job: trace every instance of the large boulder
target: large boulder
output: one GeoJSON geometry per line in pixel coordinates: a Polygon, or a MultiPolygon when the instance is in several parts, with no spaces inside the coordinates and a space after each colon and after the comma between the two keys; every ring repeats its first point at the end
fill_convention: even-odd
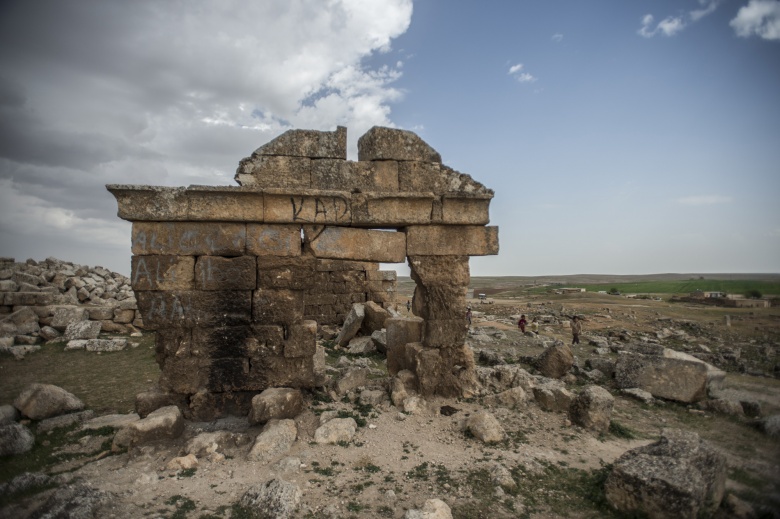
{"type": "Polygon", "coordinates": [[[40,420],[84,409],[84,403],[73,394],[55,385],[34,383],[26,387],[12,403],[18,409],[23,416],[35,420],[40,420]]]}
{"type": "Polygon", "coordinates": [[[590,430],[600,433],[606,432],[609,428],[614,401],[614,397],[605,389],[596,385],[592,385],[585,388],[573,401],[569,409],[569,416],[573,424],[578,425],[590,430]]]}
{"type": "Polygon", "coordinates": [[[300,390],[288,388],[269,388],[252,398],[251,409],[248,417],[250,424],[263,424],[272,419],[293,419],[303,410],[303,399],[300,390]]]}
{"type": "Polygon", "coordinates": [[[450,507],[446,503],[439,499],[429,499],[424,504],[423,508],[419,510],[414,509],[405,511],[404,519],[452,519],[452,515],[450,507]]]}
{"type": "Polygon", "coordinates": [[[101,323],[98,321],[77,321],[69,324],[66,328],[64,335],[65,340],[95,339],[99,336],[101,329],[101,323]]]}
{"type": "Polygon", "coordinates": [[[719,506],[724,494],[726,475],[726,461],[724,456],[708,443],[700,439],[696,433],[686,431],[665,429],[658,442],[628,451],[615,461],[613,468],[605,483],[606,498],[612,507],[625,514],[642,513],[653,519],[694,518],[711,515],[719,506]]]}
{"type": "Polygon", "coordinates": [[[34,445],[35,441],[33,434],[28,428],[21,424],[17,423],[13,423],[5,425],[0,425],[0,457],[16,455],[24,453],[32,449],[34,445]]]}
{"type": "Polygon", "coordinates": [[[290,419],[274,420],[268,422],[261,433],[257,437],[254,444],[249,453],[249,459],[263,463],[267,463],[287,453],[294,443],[297,438],[297,426],[294,420],[290,419]]]}
{"type": "Polygon", "coordinates": [[[650,393],[655,397],[687,403],[698,402],[707,397],[708,370],[705,363],[697,362],[686,359],[649,356],[635,354],[622,356],[618,361],[615,367],[615,382],[618,388],[622,389],[631,388],[640,388],[650,393]]]}
{"type": "Polygon", "coordinates": [[[506,433],[498,420],[490,413],[486,411],[478,411],[470,416],[466,422],[466,426],[469,432],[477,439],[485,443],[496,443],[505,439],[506,433]]]}
{"type": "Polygon", "coordinates": [[[184,421],[180,409],[176,406],[167,406],[151,412],[146,418],[130,423],[118,431],[114,437],[112,448],[115,452],[136,445],[158,440],[178,438],[184,430],[184,421]]]}
{"type": "Polygon", "coordinates": [[[357,424],[353,418],[335,418],[328,421],[316,429],[314,436],[314,441],[319,444],[336,444],[340,442],[350,442],[356,433],[357,428],[357,424]]]}
{"type": "Polygon", "coordinates": [[[549,381],[532,388],[534,399],[541,409],[552,412],[568,412],[570,406],[575,396],[566,389],[562,382],[558,381],[549,381]]]}
{"type": "Polygon", "coordinates": [[[61,307],[55,310],[50,326],[63,333],[72,322],[84,321],[88,319],[88,312],[86,308],[75,306],[70,306],[66,307],[61,307]]]}
{"type": "Polygon", "coordinates": [[[297,509],[302,498],[302,490],[295,484],[279,479],[274,479],[249,489],[241,498],[239,504],[250,510],[259,517],[266,519],[290,519],[297,509]]]}
{"type": "Polygon", "coordinates": [[[534,365],[544,377],[558,379],[569,373],[573,365],[574,361],[573,353],[568,345],[559,342],[549,347],[534,360],[534,365]]]}

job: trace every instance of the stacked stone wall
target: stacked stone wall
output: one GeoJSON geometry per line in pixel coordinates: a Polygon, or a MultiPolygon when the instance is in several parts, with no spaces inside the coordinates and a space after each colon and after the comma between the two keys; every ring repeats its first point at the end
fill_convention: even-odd
{"type": "Polygon", "coordinates": [[[469,177],[442,165],[439,154],[411,132],[375,127],[359,140],[359,162],[346,161],[346,128],[333,132],[289,131],[241,161],[235,179],[242,187],[195,186],[175,188],[117,185],[107,186],[119,203],[119,216],[132,222],[132,284],[146,328],[158,330],[157,354],[162,370],[161,389],[174,396],[168,401],[188,401],[191,413],[200,417],[213,416],[257,392],[273,386],[311,387],[316,383],[313,368],[317,323],[340,323],[353,304],[371,301],[390,306],[395,300],[395,273],[380,271],[376,264],[410,261],[418,287],[414,303],[425,320],[418,346],[400,345],[413,371],[439,374],[422,382],[424,395],[461,393],[473,375],[473,360],[464,344],[463,302],[468,281],[468,256],[498,253],[498,228],[486,226],[492,192],[469,177]]]}

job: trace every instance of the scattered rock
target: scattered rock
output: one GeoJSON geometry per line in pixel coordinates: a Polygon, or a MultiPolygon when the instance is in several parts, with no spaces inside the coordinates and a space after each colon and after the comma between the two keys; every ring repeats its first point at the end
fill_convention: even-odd
{"type": "Polygon", "coordinates": [[[41,518],[85,518],[100,517],[99,509],[110,502],[112,495],[81,484],[69,485],[58,488],[41,507],[36,510],[34,516],[41,518]]]}
{"type": "Polygon", "coordinates": [[[407,510],[404,516],[404,519],[452,519],[452,515],[450,507],[445,503],[438,499],[428,499],[421,510],[407,510]]]}
{"type": "Polygon", "coordinates": [[[179,470],[187,470],[197,468],[199,464],[197,457],[193,454],[187,454],[189,455],[174,458],[169,461],[166,465],[166,470],[178,471],[179,470]]]}
{"type": "Polygon", "coordinates": [[[573,394],[562,386],[560,382],[551,381],[532,388],[534,398],[540,408],[546,411],[555,412],[567,412],[574,398],[573,394]]]}
{"type": "Polygon", "coordinates": [[[496,443],[502,441],[506,436],[503,428],[494,415],[486,411],[478,411],[468,418],[466,424],[467,428],[472,435],[479,440],[485,443],[496,443]]]}
{"type": "Polygon", "coordinates": [[[517,488],[517,485],[511,473],[503,464],[495,463],[490,469],[490,474],[492,482],[497,485],[506,490],[511,491],[517,488]]]}
{"type": "Polygon", "coordinates": [[[348,369],[346,373],[341,378],[336,381],[335,389],[338,395],[342,396],[348,392],[366,385],[367,383],[370,370],[366,368],[354,367],[348,369]]]}
{"type": "Polygon", "coordinates": [[[136,445],[162,439],[178,438],[184,430],[184,422],[182,414],[177,406],[168,406],[156,410],[143,419],[130,423],[118,431],[114,437],[112,448],[114,452],[136,445]]]}
{"type": "Polygon", "coordinates": [[[376,346],[371,336],[364,336],[362,337],[356,337],[350,340],[348,346],[348,353],[355,355],[367,355],[376,352],[376,346]]]}
{"type": "Polygon", "coordinates": [[[84,422],[90,419],[94,418],[95,413],[91,410],[86,410],[84,411],[67,414],[45,419],[39,422],[35,432],[39,434],[56,428],[65,427],[78,423],[84,422]]]}
{"type": "Polygon", "coordinates": [[[658,442],[628,451],[616,460],[605,484],[605,491],[608,502],[619,511],[628,514],[640,512],[650,517],[667,518],[693,518],[710,515],[718,508],[724,493],[726,477],[726,458],[693,432],[666,429],[658,442]]]}
{"type": "Polygon", "coordinates": [[[82,339],[97,339],[101,330],[101,323],[98,321],[91,321],[85,320],[83,321],[78,321],[70,323],[67,327],[64,333],[64,337],[67,341],[82,339]]]}
{"type": "Polygon", "coordinates": [[[296,484],[279,479],[274,479],[262,484],[251,488],[240,498],[240,505],[250,509],[259,517],[266,519],[290,519],[297,509],[302,498],[302,492],[296,484]]]}
{"type": "Polygon", "coordinates": [[[303,409],[303,399],[300,390],[287,388],[269,388],[252,398],[251,404],[251,408],[248,419],[250,424],[263,424],[272,419],[294,419],[303,409]]]}
{"type": "Polygon", "coordinates": [[[336,444],[340,442],[348,442],[352,440],[357,430],[357,424],[353,418],[335,418],[320,426],[315,432],[314,437],[314,441],[319,444],[336,444]]]}
{"type": "Polygon", "coordinates": [[[587,387],[575,398],[570,407],[569,412],[569,416],[572,422],[587,429],[600,433],[608,431],[610,423],[612,410],[614,403],[614,397],[605,389],[596,385],[592,385],[587,387]]]}
{"type": "Polygon", "coordinates": [[[648,392],[638,388],[628,388],[621,390],[621,394],[629,396],[646,404],[652,404],[655,400],[652,394],[648,392]]]}
{"type": "Polygon", "coordinates": [[[534,365],[543,376],[556,379],[560,378],[567,374],[571,369],[574,363],[574,358],[571,349],[568,345],[558,342],[548,348],[535,359],[534,365]]]}
{"type": "Polygon", "coordinates": [[[525,405],[529,397],[523,388],[518,386],[496,394],[487,396],[483,398],[483,404],[496,407],[501,407],[514,408],[520,406],[525,405]]]}
{"type": "Polygon", "coordinates": [[[365,308],[363,303],[355,303],[346,317],[343,326],[336,339],[337,344],[342,347],[347,345],[351,339],[355,336],[360,329],[364,318],[365,318],[365,308]]]}
{"type": "Polygon", "coordinates": [[[15,423],[4,425],[0,425],[0,457],[9,456],[21,454],[30,451],[34,445],[35,441],[34,436],[30,430],[22,424],[15,423]]]}
{"type": "Polygon", "coordinates": [[[249,459],[263,463],[268,463],[276,458],[280,457],[288,452],[297,438],[297,427],[294,420],[290,419],[272,419],[266,425],[256,439],[249,453],[249,459]]]}
{"type": "Polygon", "coordinates": [[[84,403],[71,393],[55,385],[34,383],[26,387],[14,401],[13,405],[26,417],[35,420],[40,420],[84,409],[84,403]]]}
{"type": "Polygon", "coordinates": [[[0,405],[0,425],[4,425],[16,422],[19,419],[20,415],[17,409],[11,405],[6,404],[4,405],[0,405]]]}

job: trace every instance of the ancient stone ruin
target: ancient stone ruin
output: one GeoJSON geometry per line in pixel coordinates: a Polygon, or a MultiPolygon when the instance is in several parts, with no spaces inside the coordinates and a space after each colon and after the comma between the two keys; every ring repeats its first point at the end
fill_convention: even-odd
{"type": "Polygon", "coordinates": [[[389,307],[394,303],[395,273],[379,271],[378,263],[408,262],[416,286],[412,318],[397,317],[386,320],[388,368],[391,376],[404,369],[415,374],[421,395],[469,395],[476,385],[473,355],[465,343],[467,328],[464,316],[470,256],[498,254],[498,227],[489,227],[488,207],[494,193],[469,177],[443,165],[439,154],[412,132],[375,126],[358,140],[358,162],[346,160],[346,128],[340,127],[334,132],[291,130],[268,143],[240,162],[235,178],[241,187],[165,187],[122,185],[106,186],[118,201],[119,217],[132,222],[132,283],[145,328],[157,331],[157,358],[161,368],[160,393],[152,397],[155,406],[177,404],[193,417],[213,417],[225,412],[247,412],[251,397],[269,387],[315,387],[314,358],[318,322],[339,322],[352,303],[373,301],[389,307]]]}

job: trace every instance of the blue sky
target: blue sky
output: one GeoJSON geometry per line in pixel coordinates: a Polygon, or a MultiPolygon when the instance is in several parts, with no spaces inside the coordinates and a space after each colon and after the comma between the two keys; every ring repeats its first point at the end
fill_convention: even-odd
{"type": "Polygon", "coordinates": [[[4,2],[0,12],[0,255],[40,259],[51,256],[129,273],[129,224],[116,219],[116,203],[103,187],[106,183],[230,185],[238,160],[288,128],[332,129],[337,125],[348,125],[351,157],[358,137],[374,124],[413,130],[441,153],[444,163],[470,175],[497,192],[491,207],[491,224],[500,226],[500,255],[471,259],[472,275],[617,274],[675,272],[780,272],[780,0],[573,1],[337,0],[282,0],[251,3],[193,0],[186,11],[166,3],[77,0],[70,2],[4,2]]]}

